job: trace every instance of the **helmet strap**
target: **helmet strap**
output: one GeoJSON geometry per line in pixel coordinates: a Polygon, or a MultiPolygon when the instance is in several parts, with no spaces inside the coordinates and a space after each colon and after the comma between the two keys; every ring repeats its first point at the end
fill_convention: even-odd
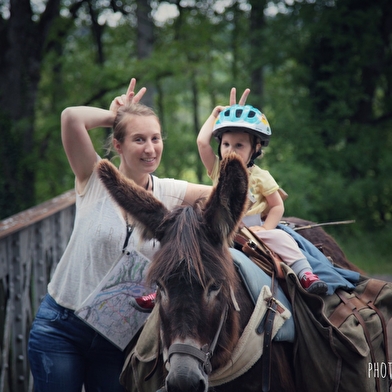
{"type": "Polygon", "coordinates": [[[222,159],[221,150],[222,138],[219,139],[218,151],[218,155],[220,162],[222,159]]]}
{"type": "Polygon", "coordinates": [[[261,149],[259,150],[254,152],[251,157],[247,165],[247,168],[249,168],[253,166],[254,164],[255,159],[261,155],[262,154],[261,149]]]}

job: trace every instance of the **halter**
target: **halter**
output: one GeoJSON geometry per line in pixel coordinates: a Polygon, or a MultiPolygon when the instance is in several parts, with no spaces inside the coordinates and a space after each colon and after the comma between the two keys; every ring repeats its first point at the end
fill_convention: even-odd
{"type": "Polygon", "coordinates": [[[228,311],[228,306],[227,304],[224,310],[221,315],[219,324],[218,329],[212,342],[210,347],[210,349],[206,343],[202,348],[199,349],[189,344],[179,343],[175,343],[170,346],[168,352],[168,357],[167,362],[170,363],[170,359],[171,355],[176,354],[184,354],[189,355],[195,358],[201,362],[203,366],[204,371],[208,376],[212,371],[212,367],[210,361],[214,352],[220,334],[222,330],[223,325],[227,317],[228,311]]]}

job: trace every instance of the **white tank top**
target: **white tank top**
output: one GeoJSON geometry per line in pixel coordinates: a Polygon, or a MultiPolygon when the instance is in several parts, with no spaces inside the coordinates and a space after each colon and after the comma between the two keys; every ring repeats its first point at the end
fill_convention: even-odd
{"type": "MultiPolygon", "coordinates": [[[[76,213],[73,232],[64,253],[59,262],[48,286],[48,292],[56,301],[60,305],[75,310],[96,287],[120,256],[126,235],[126,224],[123,212],[111,198],[94,170],[82,194],[76,195],[76,213]]],[[[173,209],[177,205],[182,204],[187,188],[187,182],[173,179],[163,179],[153,176],[154,186],[153,194],[169,209],[173,209]]],[[[140,239],[139,233],[135,228],[129,240],[128,247],[133,247],[150,259],[159,248],[159,243],[153,240],[145,242],[140,239]]]]}

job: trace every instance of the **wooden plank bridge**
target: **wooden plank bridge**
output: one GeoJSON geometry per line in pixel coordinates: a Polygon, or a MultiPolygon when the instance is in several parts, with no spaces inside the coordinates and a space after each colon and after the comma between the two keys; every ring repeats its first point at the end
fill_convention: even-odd
{"type": "Polygon", "coordinates": [[[57,197],[30,209],[10,217],[0,222],[0,392],[33,392],[33,384],[27,356],[27,345],[30,326],[39,305],[40,301],[47,291],[47,284],[66,246],[72,231],[75,211],[75,192],[71,190],[57,197]]]}

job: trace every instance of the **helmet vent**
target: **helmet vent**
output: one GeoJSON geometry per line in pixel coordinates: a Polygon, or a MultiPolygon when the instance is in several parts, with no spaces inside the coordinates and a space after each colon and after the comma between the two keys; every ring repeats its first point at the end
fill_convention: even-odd
{"type": "Polygon", "coordinates": [[[249,111],[248,117],[251,118],[252,118],[256,116],[256,112],[254,111],[249,111]]]}
{"type": "Polygon", "coordinates": [[[263,146],[267,146],[271,135],[271,130],[265,115],[256,108],[250,105],[231,105],[230,107],[226,107],[219,115],[215,122],[213,131],[213,135],[220,143],[222,134],[226,132],[246,132],[258,138],[263,146]]]}

